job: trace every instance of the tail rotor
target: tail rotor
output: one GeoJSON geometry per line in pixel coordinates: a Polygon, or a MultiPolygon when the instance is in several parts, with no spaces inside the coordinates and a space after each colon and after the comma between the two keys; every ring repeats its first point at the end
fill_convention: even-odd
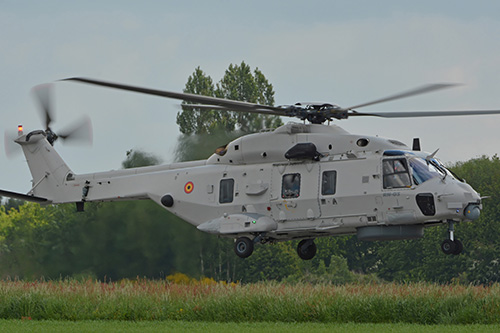
{"type": "MultiPolygon", "coordinates": [[[[37,85],[32,89],[32,93],[37,103],[44,130],[42,130],[45,134],[47,140],[52,146],[59,139],[74,144],[92,144],[93,133],[91,120],[88,116],[84,116],[79,120],[67,126],[56,133],[51,127],[55,119],[52,105],[53,97],[53,83],[37,85]]],[[[7,157],[11,158],[18,154],[21,150],[19,145],[14,142],[23,132],[23,128],[19,124],[17,133],[13,131],[7,130],[4,133],[4,146],[7,157]]]]}
{"type": "Polygon", "coordinates": [[[80,143],[92,143],[92,125],[89,117],[87,116],[61,130],[57,133],[51,129],[51,125],[55,119],[52,105],[53,95],[53,84],[43,84],[34,87],[32,92],[39,105],[39,109],[42,120],[45,126],[45,132],[48,141],[53,145],[56,140],[60,139],[67,142],[80,143]]]}

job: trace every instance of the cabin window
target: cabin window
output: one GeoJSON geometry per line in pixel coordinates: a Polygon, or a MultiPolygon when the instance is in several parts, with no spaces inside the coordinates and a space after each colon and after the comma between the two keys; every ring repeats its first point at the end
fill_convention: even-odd
{"type": "Polygon", "coordinates": [[[405,158],[400,158],[398,159],[389,159],[383,160],[383,186],[385,189],[400,188],[406,188],[411,187],[411,182],[408,170],[408,166],[407,162],[405,158]]]}
{"type": "Polygon", "coordinates": [[[331,195],[335,194],[336,190],[336,178],[337,172],[335,171],[324,171],[322,175],[322,183],[321,194],[324,195],[331,195]]]}
{"type": "Polygon", "coordinates": [[[282,183],[282,198],[298,198],[300,194],[300,179],[301,177],[299,173],[295,173],[291,174],[286,174],[283,176],[282,183]]]}
{"type": "Polygon", "coordinates": [[[230,203],[233,201],[234,193],[234,179],[223,179],[220,181],[219,202],[220,203],[230,203]]]}

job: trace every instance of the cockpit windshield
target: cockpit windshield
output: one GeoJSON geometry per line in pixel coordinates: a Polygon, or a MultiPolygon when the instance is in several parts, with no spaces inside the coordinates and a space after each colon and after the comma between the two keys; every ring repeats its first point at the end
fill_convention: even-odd
{"type": "Polygon", "coordinates": [[[412,186],[412,182],[415,185],[419,185],[431,179],[438,177],[443,178],[449,177],[456,178],[439,160],[432,158],[425,158],[421,156],[407,156],[404,157],[390,158],[383,160],[383,185],[385,189],[400,188],[408,188],[412,186]]]}
{"type": "Polygon", "coordinates": [[[430,179],[437,177],[444,177],[448,174],[446,170],[437,160],[433,159],[427,160],[423,158],[419,157],[413,157],[409,159],[409,164],[413,172],[412,174],[413,182],[417,185],[421,184],[425,182],[430,179]]]}

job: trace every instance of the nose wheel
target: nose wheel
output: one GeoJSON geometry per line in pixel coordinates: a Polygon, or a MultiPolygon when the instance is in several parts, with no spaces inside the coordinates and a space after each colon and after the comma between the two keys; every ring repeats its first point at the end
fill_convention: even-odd
{"type": "Polygon", "coordinates": [[[448,226],[449,239],[444,240],[441,245],[442,252],[448,255],[451,254],[455,255],[459,255],[463,250],[463,245],[461,241],[457,239],[454,238],[454,222],[452,221],[448,221],[449,228],[448,226]]]}
{"type": "Polygon", "coordinates": [[[441,244],[441,248],[444,253],[448,255],[450,254],[457,255],[461,253],[463,249],[463,245],[461,241],[457,239],[453,240],[447,239],[441,244]]]}

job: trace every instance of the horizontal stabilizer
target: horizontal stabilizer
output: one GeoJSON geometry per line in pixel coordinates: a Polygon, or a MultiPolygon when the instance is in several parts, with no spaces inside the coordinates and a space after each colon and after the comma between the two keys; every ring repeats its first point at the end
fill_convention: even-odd
{"type": "Polygon", "coordinates": [[[4,196],[22,200],[40,203],[50,203],[51,201],[45,198],[38,197],[19,193],[9,191],[1,190],[0,191],[0,196],[4,196]]]}

